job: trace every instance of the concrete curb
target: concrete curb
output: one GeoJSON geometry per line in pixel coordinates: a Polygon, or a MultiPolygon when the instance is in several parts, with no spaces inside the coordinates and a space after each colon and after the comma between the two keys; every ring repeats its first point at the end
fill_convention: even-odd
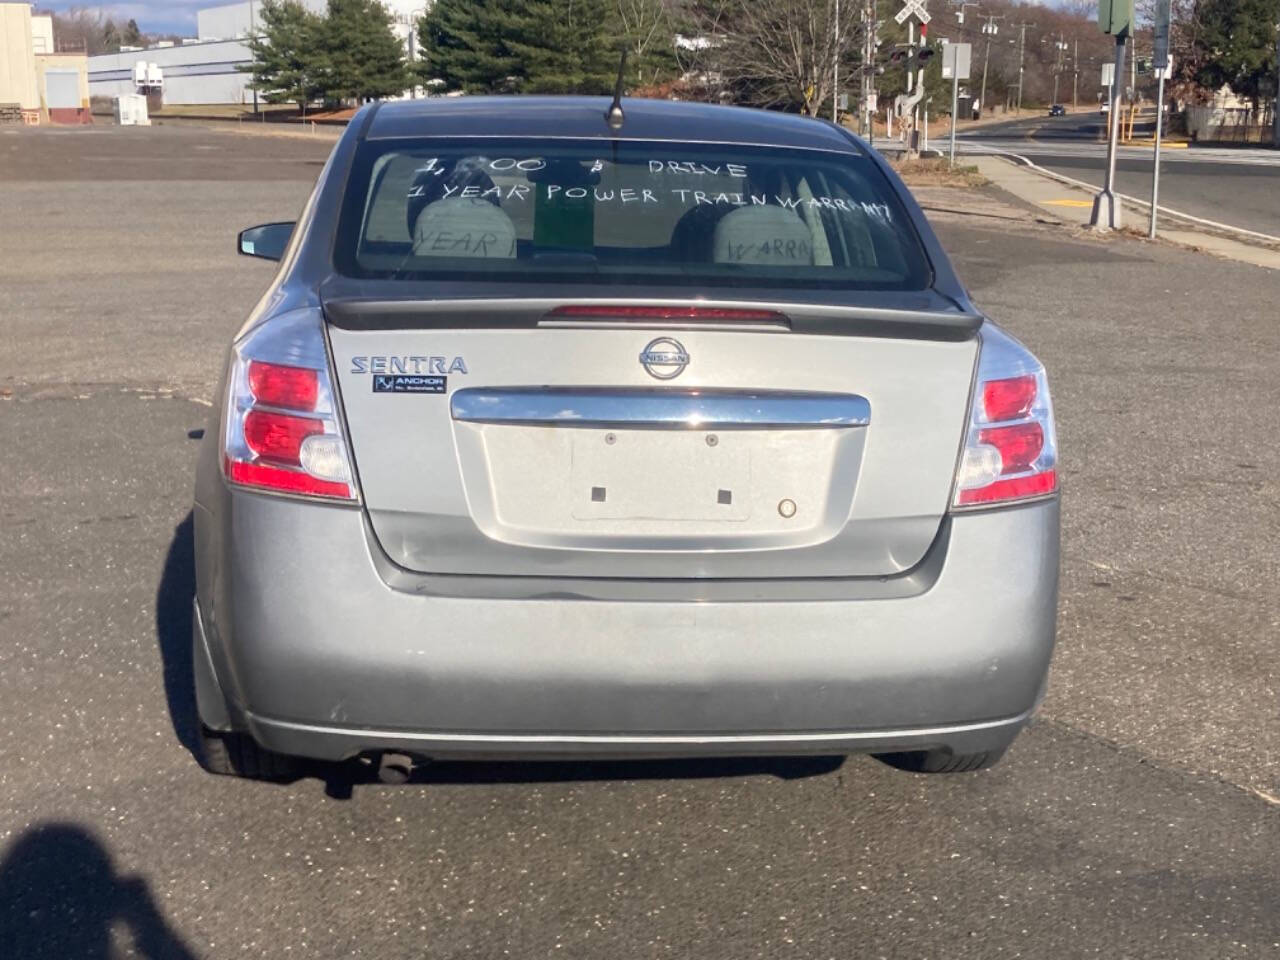
{"type": "MultiPolygon", "coordinates": [[[[1194,216],[1160,205],[1158,209],[1165,226],[1161,228],[1157,238],[1182,246],[1216,255],[1273,269],[1280,269],[1280,237],[1248,230],[1194,216]]],[[[1019,188],[1016,177],[1002,177],[992,164],[980,162],[986,160],[1008,168],[1024,170],[1044,180],[1060,183],[1090,198],[1097,193],[1097,186],[1042,168],[1026,157],[1002,151],[977,157],[981,171],[998,186],[1041,210],[1048,202],[1041,196],[1029,196],[1027,190],[1019,188]]],[[[1118,194],[1124,203],[1149,213],[1151,203],[1128,195],[1118,194]]]]}

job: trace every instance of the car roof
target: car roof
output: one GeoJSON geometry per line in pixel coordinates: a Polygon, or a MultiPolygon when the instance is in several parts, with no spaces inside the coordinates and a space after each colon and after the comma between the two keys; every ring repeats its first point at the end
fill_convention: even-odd
{"type": "Polygon", "coordinates": [[[390,101],[379,104],[364,133],[366,139],[404,138],[430,136],[483,136],[544,137],[748,144],[860,153],[858,142],[844,130],[827,121],[777,112],[692,102],[634,98],[623,98],[624,124],[619,132],[610,131],[604,115],[611,102],[609,97],[565,96],[462,96],[390,101]]]}

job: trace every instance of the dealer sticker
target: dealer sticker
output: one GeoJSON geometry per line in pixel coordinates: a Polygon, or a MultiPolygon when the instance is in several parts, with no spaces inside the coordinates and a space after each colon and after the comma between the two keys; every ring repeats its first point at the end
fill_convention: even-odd
{"type": "Polygon", "coordinates": [[[391,374],[374,374],[372,380],[374,392],[442,394],[447,393],[447,377],[435,375],[391,374]]]}

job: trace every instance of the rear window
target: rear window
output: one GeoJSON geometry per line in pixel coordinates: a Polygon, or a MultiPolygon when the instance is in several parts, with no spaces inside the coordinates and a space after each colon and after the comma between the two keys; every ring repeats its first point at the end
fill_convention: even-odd
{"type": "Polygon", "coordinates": [[[752,285],[791,288],[922,290],[932,279],[925,255],[892,187],[867,157],[827,151],[624,141],[420,139],[364,142],[358,149],[343,206],[334,260],[340,273],[359,278],[509,282],[643,283],[676,286],[752,285]]]}

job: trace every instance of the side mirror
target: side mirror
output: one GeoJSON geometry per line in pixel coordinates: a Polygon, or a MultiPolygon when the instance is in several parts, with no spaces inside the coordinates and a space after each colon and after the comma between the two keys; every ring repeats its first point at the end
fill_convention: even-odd
{"type": "Polygon", "coordinates": [[[243,255],[257,257],[278,262],[282,257],[292,235],[296,223],[290,222],[278,222],[251,227],[240,232],[238,236],[238,252],[243,255]]]}

